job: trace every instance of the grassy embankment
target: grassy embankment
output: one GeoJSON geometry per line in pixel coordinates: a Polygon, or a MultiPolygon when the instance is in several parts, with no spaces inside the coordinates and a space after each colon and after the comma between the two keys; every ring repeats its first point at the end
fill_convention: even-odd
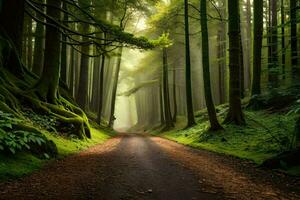
{"type": "MultiPolygon", "coordinates": [[[[289,150],[294,133],[294,129],[295,121],[297,116],[295,114],[279,113],[271,113],[267,111],[245,111],[245,115],[247,123],[246,125],[242,127],[233,125],[223,125],[225,129],[224,131],[214,132],[207,132],[209,124],[206,111],[204,110],[197,113],[196,116],[197,125],[195,127],[187,129],[183,129],[185,125],[185,121],[178,118],[178,122],[174,130],[162,133],[160,136],[194,148],[203,149],[223,154],[231,155],[243,159],[250,160],[258,164],[260,164],[267,159],[272,157],[284,151],[289,150]]],[[[300,175],[300,166],[284,166],[283,162],[283,169],[290,174],[295,175],[300,175]]],[[[220,121],[224,119],[226,112],[226,106],[222,105],[217,108],[220,121]]]]}
{"type": "MultiPolygon", "coordinates": [[[[5,181],[5,180],[18,178],[31,173],[34,171],[39,169],[50,161],[46,159],[40,159],[28,153],[22,152],[15,155],[8,155],[0,154],[0,181],[5,181]]],[[[101,144],[111,137],[114,134],[107,131],[100,130],[93,128],[91,129],[92,135],[92,139],[86,139],[82,140],[76,139],[65,138],[45,131],[44,134],[48,139],[53,141],[57,145],[58,153],[58,159],[61,159],[67,156],[81,151],[97,144],[101,144]]]]}

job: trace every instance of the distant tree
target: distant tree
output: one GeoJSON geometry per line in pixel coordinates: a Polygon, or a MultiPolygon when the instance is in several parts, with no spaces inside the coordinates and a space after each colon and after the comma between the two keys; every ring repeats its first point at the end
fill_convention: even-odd
{"type": "Polygon", "coordinates": [[[286,77],[285,70],[286,72],[285,68],[286,62],[286,46],[285,48],[286,44],[285,37],[286,37],[285,34],[285,17],[286,19],[285,13],[285,9],[284,2],[286,1],[282,0],[281,1],[281,44],[282,54],[281,58],[282,72],[282,79],[285,79],[286,77]]]}
{"type": "MultiPolygon", "coordinates": [[[[34,53],[33,67],[32,71],[39,76],[41,75],[43,68],[44,47],[45,43],[45,27],[42,23],[38,22],[37,23],[35,33],[34,53]]],[[[38,13],[36,14],[36,18],[42,21],[44,20],[42,16],[38,13]]],[[[39,6],[37,7],[43,11],[43,7],[41,6],[39,6]]],[[[39,0],[39,2],[43,2],[43,0],[39,0]]]]}
{"type": "Polygon", "coordinates": [[[241,125],[245,123],[244,116],[242,111],[241,102],[241,97],[240,68],[240,49],[241,51],[240,42],[240,23],[239,4],[239,0],[229,0],[228,3],[228,15],[229,13],[228,21],[229,49],[229,62],[230,78],[229,111],[225,119],[224,123],[234,123],[238,125],[241,125]]]}
{"type": "MultiPolygon", "coordinates": [[[[90,54],[90,48],[89,39],[83,37],[81,42],[85,43],[81,48],[81,54],[80,69],[79,84],[78,91],[76,99],[78,103],[81,107],[82,109],[86,110],[88,95],[88,87],[90,67],[89,65],[90,59],[88,55],[90,54]]],[[[90,28],[89,24],[85,23],[83,23],[80,28],[81,33],[88,33],[90,28]]],[[[79,0],[79,5],[83,8],[89,8],[89,7],[91,3],[90,1],[83,0],[79,0]]],[[[89,10],[86,11],[89,12],[89,10]]]]}
{"type": "Polygon", "coordinates": [[[290,13],[291,27],[291,31],[290,35],[291,39],[291,58],[292,70],[292,74],[293,84],[299,84],[300,76],[300,70],[298,64],[298,52],[297,33],[297,0],[290,0],[290,13]]]}
{"type": "Polygon", "coordinates": [[[216,114],[216,112],[212,96],[211,89],[210,70],[209,49],[208,33],[207,20],[207,9],[206,0],[201,0],[200,3],[200,7],[201,15],[200,13],[201,20],[201,24],[202,44],[202,65],[203,69],[204,89],[206,104],[207,108],[211,127],[210,126],[210,130],[214,131],[221,130],[223,129],[221,125],[219,123],[216,114]]]}
{"type": "Polygon", "coordinates": [[[278,28],[277,9],[278,7],[277,0],[270,0],[270,6],[269,4],[270,14],[270,21],[269,44],[268,44],[270,49],[269,56],[268,73],[269,87],[272,88],[278,88],[279,86],[279,79],[278,60],[278,28]]]}
{"type": "Polygon", "coordinates": [[[252,96],[261,94],[261,61],[262,49],[263,29],[263,1],[259,0],[254,0],[253,5],[254,3],[254,23],[253,34],[254,38],[253,47],[253,72],[252,91],[252,96]]]}

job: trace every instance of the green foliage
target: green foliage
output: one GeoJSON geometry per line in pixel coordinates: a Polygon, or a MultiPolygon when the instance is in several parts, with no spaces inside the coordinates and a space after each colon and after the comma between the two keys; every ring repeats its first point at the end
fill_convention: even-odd
{"type": "Polygon", "coordinates": [[[21,121],[17,119],[11,114],[0,111],[0,151],[8,151],[14,154],[19,151],[26,150],[30,150],[30,145],[35,144],[41,146],[41,145],[46,143],[46,141],[44,137],[31,132],[19,130],[14,129],[13,126],[21,122],[21,121]]]}
{"type": "Polygon", "coordinates": [[[54,132],[57,133],[56,126],[57,122],[55,118],[47,115],[41,115],[36,113],[31,110],[26,110],[25,112],[25,116],[36,126],[40,126],[39,127],[48,131],[54,132]]]}
{"type": "MultiPolygon", "coordinates": [[[[0,152],[0,181],[5,180],[17,178],[31,173],[36,170],[42,167],[47,161],[38,158],[26,152],[21,152],[12,156],[0,152]]],[[[58,158],[64,158],[64,157],[78,152],[88,148],[97,144],[103,143],[113,135],[113,133],[109,133],[104,131],[100,131],[92,128],[91,130],[92,138],[94,139],[88,139],[84,140],[74,139],[71,140],[46,132],[43,133],[48,140],[54,141],[57,146],[58,150],[58,158]]]]}

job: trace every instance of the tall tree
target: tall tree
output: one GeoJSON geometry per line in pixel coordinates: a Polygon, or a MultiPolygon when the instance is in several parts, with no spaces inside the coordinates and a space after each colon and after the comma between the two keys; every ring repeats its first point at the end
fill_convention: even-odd
{"type": "Polygon", "coordinates": [[[22,39],[23,33],[24,13],[24,1],[14,0],[3,0],[0,2],[2,10],[0,14],[0,24],[3,29],[10,38],[14,45],[17,51],[20,56],[22,55],[22,39]]]}
{"type": "MultiPolygon", "coordinates": [[[[90,59],[88,55],[90,54],[90,46],[88,42],[89,39],[83,37],[81,41],[87,44],[82,45],[81,50],[82,54],[81,55],[80,67],[79,84],[77,96],[76,98],[78,103],[82,109],[86,109],[88,97],[88,92],[89,78],[88,78],[90,70],[90,66],[89,63],[90,59]]],[[[80,0],[79,3],[80,6],[85,9],[90,7],[90,5],[91,1],[80,0]]],[[[84,22],[81,26],[81,30],[84,34],[89,32],[89,24],[85,23],[84,22]]]]}
{"type": "Polygon", "coordinates": [[[253,71],[252,92],[252,96],[261,94],[261,65],[262,49],[263,29],[263,1],[259,0],[254,0],[254,23],[253,34],[254,38],[253,47],[253,71]]]}
{"type": "MultiPolygon", "coordinates": [[[[101,57],[101,64],[99,72],[98,93],[98,109],[97,122],[101,125],[102,116],[103,104],[104,98],[103,96],[104,92],[103,88],[104,90],[104,73],[105,69],[106,57],[104,53],[101,57]]],[[[105,39],[105,36],[104,37],[105,39]]]]}
{"type": "Polygon", "coordinates": [[[297,34],[297,0],[290,0],[290,11],[291,29],[291,58],[292,70],[292,74],[293,84],[299,84],[300,74],[300,70],[298,64],[298,53],[297,34]]]}
{"type": "MultiPolygon", "coordinates": [[[[58,28],[54,26],[46,26],[46,36],[44,62],[44,66],[42,74],[40,79],[35,87],[37,93],[41,99],[47,102],[56,104],[57,102],[60,73],[60,44],[61,34],[58,28]]],[[[51,18],[47,18],[47,23],[52,23],[52,18],[59,21],[60,19],[61,13],[59,9],[57,9],[61,7],[61,0],[47,0],[47,15],[51,17],[51,18]]]]}
{"type": "Polygon", "coordinates": [[[117,91],[119,79],[121,64],[123,51],[123,47],[120,47],[119,52],[116,68],[115,74],[113,82],[112,96],[111,105],[111,110],[109,122],[109,127],[113,127],[114,122],[116,118],[115,117],[115,104],[117,91]]]}
{"type": "MultiPolygon", "coordinates": [[[[67,42],[67,37],[64,35],[62,35],[62,41],[66,41],[64,42],[62,43],[61,50],[61,80],[65,83],[67,83],[67,46],[66,42],[67,42]]],[[[68,20],[68,15],[67,13],[63,13],[63,22],[65,26],[68,26],[67,22],[68,20]]],[[[67,3],[65,2],[63,2],[63,9],[67,11],[67,3]]]]}
{"type": "Polygon", "coordinates": [[[227,37],[226,34],[226,20],[225,22],[226,14],[226,0],[223,0],[222,2],[222,6],[219,10],[223,20],[219,22],[221,23],[220,24],[217,37],[218,43],[218,52],[217,57],[218,55],[219,75],[219,92],[220,98],[219,100],[220,104],[225,103],[226,101],[226,83],[227,85],[226,78],[226,59],[227,55],[226,42],[227,37]]]}
{"type": "Polygon", "coordinates": [[[286,58],[285,35],[285,6],[284,2],[286,1],[282,0],[281,1],[281,43],[282,55],[281,59],[282,58],[281,62],[282,68],[282,79],[285,79],[286,77],[285,72],[286,58]]]}
{"type": "Polygon", "coordinates": [[[229,20],[228,24],[229,46],[229,62],[230,78],[229,111],[224,123],[234,123],[238,125],[241,125],[245,123],[244,116],[242,111],[241,100],[241,91],[240,70],[240,49],[241,51],[240,42],[240,23],[239,4],[239,0],[229,0],[228,3],[228,11],[229,15],[228,20],[229,20]]]}
{"type": "Polygon", "coordinates": [[[163,95],[165,119],[165,130],[168,130],[174,126],[171,114],[170,101],[169,92],[169,88],[168,71],[168,66],[167,53],[167,49],[165,46],[163,49],[163,74],[162,72],[163,80],[163,95]]]}
{"type": "Polygon", "coordinates": [[[210,70],[209,49],[208,29],[207,24],[207,9],[206,0],[201,0],[200,3],[201,26],[202,42],[202,61],[203,73],[204,85],[204,89],[206,104],[210,122],[211,128],[210,126],[210,130],[214,131],[221,130],[222,128],[217,119],[215,107],[213,101],[211,90],[210,70]]]}
{"type": "Polygon", "coordinates": [[[194,116],[193,101],[192,88],[191,71],[191,67],[190,48],[190,44],[189,18],[189,8],[188,0],[184,0],[184,10],[185,38],[185,44],[186,70],[186,96],[187,116],[187,127],[190,127],[196,124],[195,121],[194,116]]]}
{"type": "Polygon", "coordinates": [[[271,0],[270,3],[270,20],[271,18],[270,25],[271,25],[270,30],[270,44],[269,42],[270,48],[270,55],[268,56],[271,56],[270,61],[268,68],[269,76],[268,75],[269,83],[269,87],[272,88],[278,88],[279,84],[279,80],[278,61],[278,31],[277,6],[278,8],[277,0],[271,0]]]}
{"type": "Polygon", "coordinates": [[[174,106],[173,111],[173,122],[176,123],[177,119],[177,111],[178,113],[177,109],[178,111],[177,106],[177,94],[176,79],[176,69],[174,66],[173,71],[173,108],[174,106]]]}
{"type": "MultiPolygon", "coordinates": [[[[43,68],[44,46],[45,44],[45,38],[44,40],[45,34],[45,28],[43,24],[39,22],[37,22],[35,33],[34,53],[33,67],[32,71],[39,76],[41,75],[43,68]]],[[[43,21],[43,17],[38,13],[36,14],[36,18],[42,21],[43,21]]],[[[41,6],[37,7],[42,11],[43,11],[43,7],[41,6]]],[[[44,2],[43,0],[39,0],[39,2],[44,2]]]]}

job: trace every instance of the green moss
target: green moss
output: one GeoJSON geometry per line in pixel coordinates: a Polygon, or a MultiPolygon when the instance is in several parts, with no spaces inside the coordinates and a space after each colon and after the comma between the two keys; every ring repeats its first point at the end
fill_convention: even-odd
{"type": "Polygon", "coordinates": [[[288,174],[296,176],[300,176],[300,165],[292,167],[288,169],[287,170],[288,174]]]}
{"type": "Polygon", "coordinates": [[[41,160],[29,154],[24,153],[20,153],[20,154],[13,156],[14,157],[1,154],[0,155],[0,181],[17,178],[25,175],[30,173],[35,170],[40,169],[38,168],[42,167],[45,162],[44,160],[41,160]]]}
{"type": "MultiPolygon", "coordinates": [[[[182,129],[173,130],[169,132],[162,133],[162,136],[166,138],[195,148],[204,149],[215,152],[235,156],[244,159],[251,160],[258,164],[262,163],[263,161],[276,155],[281,152],[290,149],[296,116],[295,115],[277,114],[269,114],[263,111],[245,111],[247,125],[245,126],[224,125],[225,131],[213,132],[207,132],[209,124],[205,116],[205,112],[197,112],[197,116],[196,121],[199,123],[194,127],[186,130],[182,129]]],[[[227,113],[222,110],[226,108],[219,107],[220,113],[227,113]]],[[[225,117],[219,114],[220,121],[225,117]]]]}
{"type": "MultiPolygon", "coordinates": [[[[0,181],[4,181],[10,179],[14,179],[31,173],[36,170],[40,169],[43,165],[50,161],[46,160],[42,160],[35,157],[27,153],[20,153],[16,155],[8,155],[0,154],[0,181]]],[[[101,144],[111,137],[114,134],[92,128],[91,131],[92,135],[92,139],[78,140],[80,139],[69,139],[54,135],[50,133],[46,132],[44,134],[48,139],[52,140],[56,143],[58,150],[58,154],[59,152],[58,158],[63,158],[69,155],[77,153],[88,148],[97,144],[101,144]]]]}

